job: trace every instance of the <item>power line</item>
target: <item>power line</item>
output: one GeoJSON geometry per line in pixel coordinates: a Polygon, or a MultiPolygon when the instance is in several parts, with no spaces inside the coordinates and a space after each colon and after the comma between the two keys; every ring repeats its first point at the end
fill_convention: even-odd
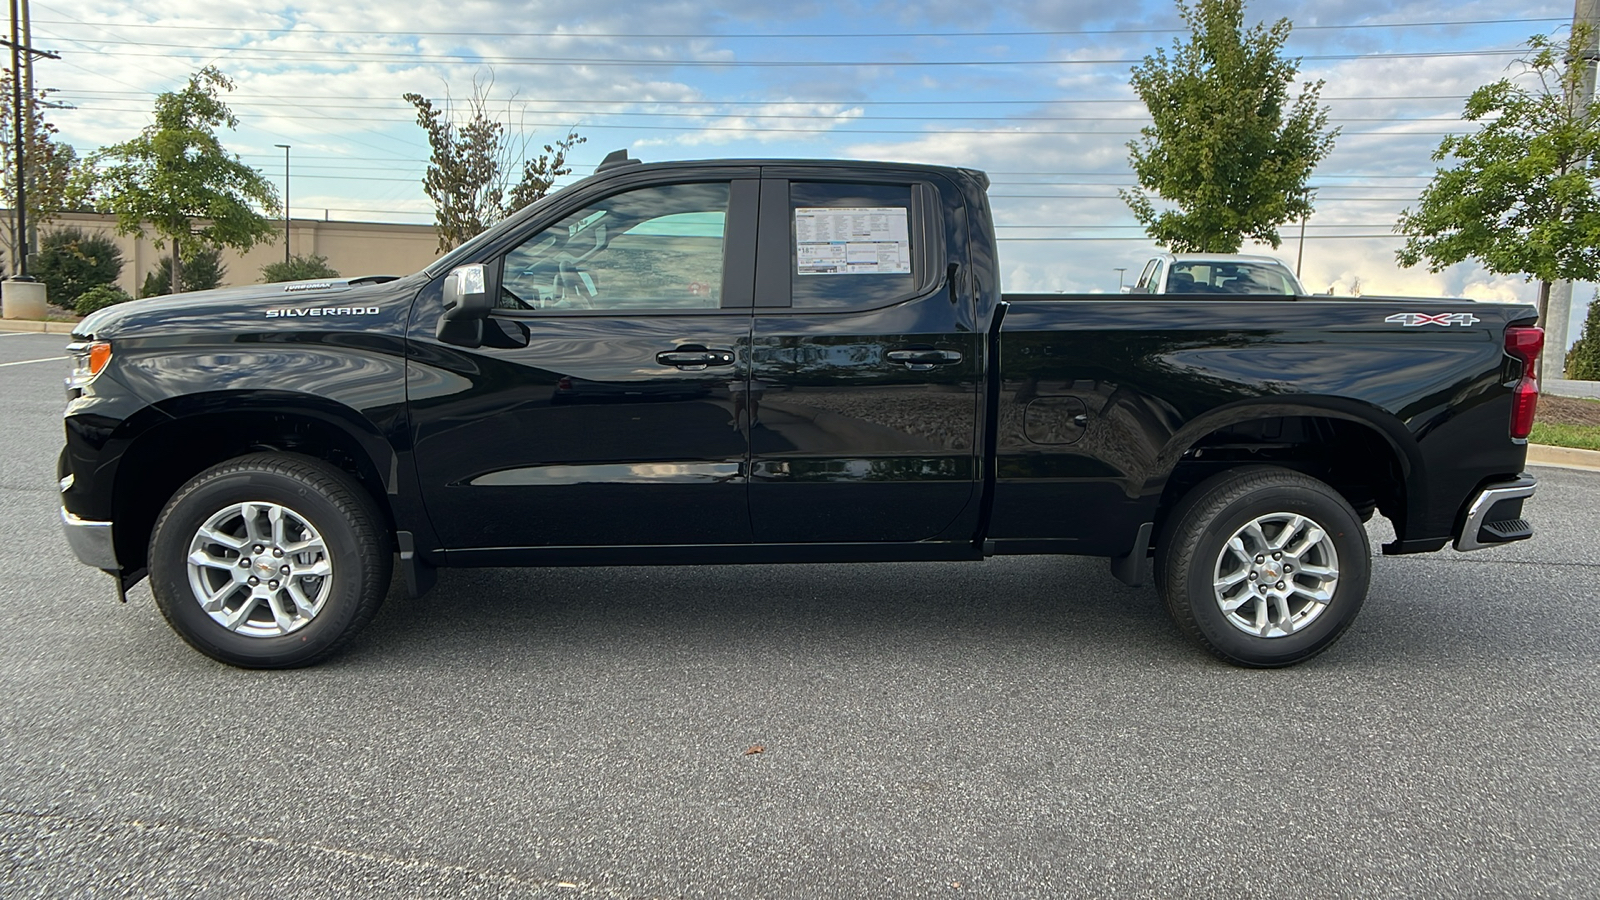
{"type": "MultiPolygon", "coordinates": [[[[494,36],[501,39],[526,37],[584,39],[589,38],[700,39],[830,39],[923,38],[970,38],[1147,34],[1180,34],[1189,31],[1184,27],[1018,31],[916,32],[746,33],[638,33],[561,31],[551,32],[496,32],[494,36]]],[[[274,28],[178,25],[150,23],[93,23],[74,20],[70,23],[120,29],[139,28],[170,30],[239,32],[304,36],[329,35],[358,35],[366,37],[484,37],[483,31],[419,31],[411,32],[341,29],[274,28]]],[[[1566,19],[1555,17],[1465,20],[1434,22],[1362,23],[1327,25],[1294,25],[1295,31],[1311,31],[1488,26],[1558,22],[1566,19]]],[[[35,24],[61,25],[69,22],[35,19],[35,24]]]]}
{"type": "MultiPolygon", "coordinates": [[[[1041,242],[1045,243],[1056,242],[1127,242],[1154,243],[1148,236],[1138,237],[1125,237],[1109,236],[1107,237],[1037,237],[1033,238],[1021,237],[999,238],[1000,243],[1041,242]]],[[[1398,240],[1404,236],[1391,233],[1383,234],[1333,235],[1307,235],[1305,240],[1382,239],[1398,240]]]]}
{"type": "MultiPolygon", "coordinates": [[[[1141,103],[1138,97],[1108,98],[975,99],[907,100],[852,99],[826,100],[779,98],[759,100],[730,100],[714,99],[692,100],[564,98],[527,98],[512,95],[502,98],[486,98],[486,102],[494,105],[519,103],[536,104],[635,105],[647,106],[676,105],[715,106],[797,104],[801,105],[838,106],[1015,105],[1141,103]]],[[[1332,102],[1466,100],[1468,95],[1458,93],[1439,95],[1322,96],[1320,100],[1332,102]]],[[[61,94],[90,99],[117,99],[97,96],[131,94],[147,97],[157,96],[162,92],[151,90],[116,91],[75,91],[63,89],[61,94]]],[[[394,96],[342,95],[322,95],[321,99],[358,101],[364,109],[372,102],[396,100],[394,96]]],[[[235,92],[230,98],[261,104],[251,93],[235,92]]],[[[276,101],[277,95],[266,95],[274,98],[273,105],[302,105],[294,101],[276,101]]]]}
{"type": "MultiPolygon", "coordinates": [[[[90,39],[51,35],[56,39],[84,45],[119,44],[160,49],[168,52],[152,53],[118,52],[110,55],[121,57],[157,57],[183,59],[213,59],[217,53],[254,55],[233,58],[252,61],[282,61],[285,56],[313,62],[459,62],[513,66],[549,65],[660,68],[846,68],[987,67],[1128,65],[1143,63],[1141,58],[993,60],[879,60],[853,61],[813,60],[731,60],[571,57],[489,56],[478,54],[426,54],[411,52],[331,51],[239,46],[201,47],[177,43],[90,39]],[[169,52],[196,49],[207,51],[202,54],[169,52]]],[[[1453,58],[1521,55],[1526,48],[1502,49],[1305,55],[1298,58],[1309,61],[1342,61],[1387,59],[1453,58]]]]}
{"type": "MultiPolygon", "coordinates": [[[[1037,129],[891,129],[842,127],[788,128],[765,125],[745,127],[702,125],[655,125],[624,123],[618,124],[587,122],[535,122],[518,122],[521,126],[537,128],[581,128],[586,131],[605,130],[739,133],[754,135],[775,133],[825,135],[899,134],[927,136],[946,135],[1008,135],[1091,136],[1123,138],[1140,136],[1140,131],[1037,129]]],[[[1346,131],[1341,132],[1340,139],[1356,137],[1438,137],[1455,133],[1448,131],[1346,131]]],[[[291,121],[384,122],[401,125],[411,120],[367,117],[340,117],[336,120],[318,116],[275,115],[271,118],[291,121]]],[[[126,109],[82,106],[81,110],[107,112],[134,112],[126,109]]],[[[865,119],[853,118],[834,121],[841,126],[850,126],[865,119]]]]}
{"type": "MultiPolygon", "coordinates": [[[[828,114],[787,113],[643,112],[599,112],[608,117],[678,118],[691,119],[769,119],[853,122],[864,121],[1035,121],[1061,122],[1151,122],[1151,116],[920,116],[864,114],[851,116],[846,112],[828,114]]],[[[1459,115],[1434,116],[1331,117],[1329,122],[1460,122],[1459,115]]],[[[288,107],[298,109],[375,109],[370,105],[325,105],[298,103],[264,103],[246,101],[229,104],[234,110],[267,107],[271,108],[288,107]]],[[[538,109],[529,112],[547,116],[576,116],[595,115],[596,111],[538,109]]],[[[122,112],[144,112],[141,108],[83,106],[80,101],[79,108],[97,111],[122,112]]],[[[410,116],[401,119],[340,117],[340,121],[412,121],[410,116]]],[[[410,106],[393,106],[376,109],[413,110],[410,106]]],[[[296,118],[273,113],[267,114],[279,118],[296,118]]]]}

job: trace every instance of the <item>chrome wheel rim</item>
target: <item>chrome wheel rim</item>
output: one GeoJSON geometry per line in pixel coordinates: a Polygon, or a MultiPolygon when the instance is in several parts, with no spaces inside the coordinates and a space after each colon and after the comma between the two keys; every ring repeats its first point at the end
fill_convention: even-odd
{"type": "Polygon", "coordinates": [[[1214,598],[1229,625],[1254,637],[1275,638],[1289,636],[1306,628],[1325,611],[1337,588],[1339,573],[1337,552],[1332,539],[1318,523],[1297,513],[1277,512],[1257,517],[1238,529],[1223,546],[1214,568],[1214,598]]]}
{"type": "Polygon", "coordinates": [[[308,520],[288,507],[261,501],[236,503],[215,513],[202,524],[191,540],[187,562],[189,582],[198,605],[215,621],[232,632],[249,637],[265,638],[283,636],[305,627],[321,612],[333,588],[334,572],[324,540],[308,520]]]}

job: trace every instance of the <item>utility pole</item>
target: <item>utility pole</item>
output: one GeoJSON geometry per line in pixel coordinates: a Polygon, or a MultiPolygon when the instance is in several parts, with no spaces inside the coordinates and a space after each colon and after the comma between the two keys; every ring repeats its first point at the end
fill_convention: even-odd
{"type": "MultiPolygon", "coordinates": [[[[27,106],[27,114],[23,119],[23,138],[29,149],[34,146],[34,114],[33,105],[35,100],[34,83],[34,54],[30,52],[23,52],[22,89],[27,106]]],[[[29,8],[29,0],[20,0],[21,26],[21,43],[24,48],[31,48],[31,20],[29,8]]],[[[36,245],[37,224],[31,223],[21,236],[23,257],[31,257],[36,245]]],[[[23,176],[24,170],[19,169],[19,181],[23,176]]]]}
{"type": "Polygon", "coordinates": [[[290,208],[289,201],[290,179],[290,153],[291,145],[285,144],[276,144],[274,146],[285,150],[284,203],[285,241],[285,266],[291,265],[290,246],[290,208]]]}
{"type": "MultiPolygon", "coordinates": [[[[1543,367],[1550,377],[1563,377],[1568,340],[1570,311],[1572,307],[1573,283],[1567,279],[1551,284],[1545,318],[1542,324],[1546,332],[1545,351],[1546,360],[1550,365],[1543,367]]],[[[1576,102],[1579,110],[1587,110],[1592,106],[1596,81],[1596,63],[1600,55],[1600,0],[1576,0],[1573,22],[1574,34],[1586,25],[1587,35],[1581,55],[1584,61],[1584,73],[1576,102]]]]}
{"type": "Polygon", "coordinates": [[[31,87],[33,58],[37,56],[60,59],[58,54],[33,49],[27,39],[26,0],[10,0],[10,40],[0,42],[11,49],[11,72],[14,155],[15,203],[15,230],[16,280],[31,280],[27,273],[30,244],[27,217],[27,186],[26,147],[33,134],[32,123],[34,100],[31,87]]]}
{"type": "Polygon", "coordinates": [[[14,172],[16,229],[14,235],[16,258],[16,277],[20,280],[30,280],[27,271],[26,175],[23,122],[26,111],[22,102],[22,61],[25,46],[22,42],[19,9],[19,0],[10,0],[11,33],[11,66],[13,130],[15,166],[14,172]]]}

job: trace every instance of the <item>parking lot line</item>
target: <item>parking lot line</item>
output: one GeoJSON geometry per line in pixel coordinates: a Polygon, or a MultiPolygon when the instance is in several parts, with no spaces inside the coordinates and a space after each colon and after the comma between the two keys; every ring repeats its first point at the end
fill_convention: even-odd
{"type": "Polygon", "coordinates": [[[68,359],[66,356],[53,357],[0,363],[0,367],[17,366],[27,364],[51,361],[56,361],[68,359]]]}

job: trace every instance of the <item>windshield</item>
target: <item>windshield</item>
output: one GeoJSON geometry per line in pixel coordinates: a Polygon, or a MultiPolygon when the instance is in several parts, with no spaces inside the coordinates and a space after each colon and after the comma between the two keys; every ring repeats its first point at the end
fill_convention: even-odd
{"type": "Polygon", "coordinates": [[[1297,284],[1286,268],[1268,263],[1194,260],[1174,262],[1168,279],[1166,294],[1239,294],[1293,296],[1298,293],[1297,284]]]}

